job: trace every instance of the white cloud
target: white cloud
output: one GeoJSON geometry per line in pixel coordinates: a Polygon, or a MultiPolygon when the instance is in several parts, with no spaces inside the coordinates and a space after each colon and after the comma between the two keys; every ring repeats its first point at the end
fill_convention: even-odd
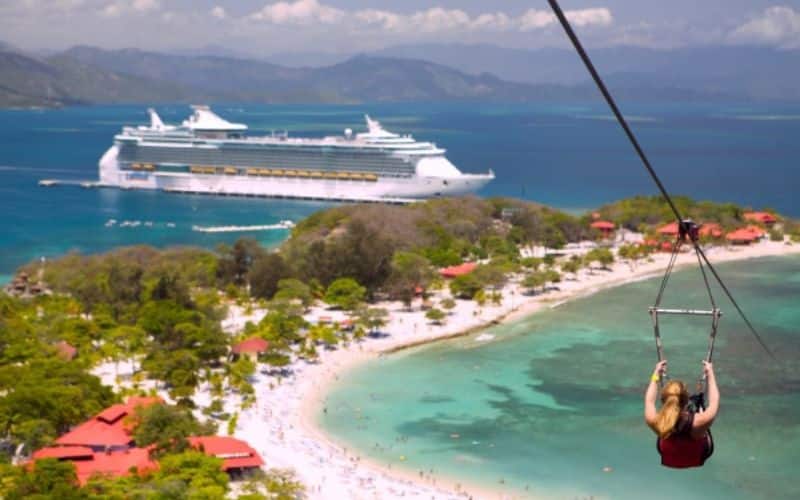
{"type": "Polygon", "coordinates": [[[486,13],[478,15],[472,22],[472,27],[476,29],[499,30],[508,29],[513,23],[512,19],[507,14],[500,12],[494,13],[486,13]]]}
{"type": "Polygon", "coordinates": [[[131,5],[134,11],[143,12],[154,10],[158,10],[160,7],[158,0],[134,0],[131,5]]]}
{"type": "Polygon", "coordinates": [[[599,26],[608,26],[613,23],[613,17],[609,9],[605,8],[590,8],[580,10],[566,11],[565,15],[571,23],[579,27],[592,25],[599,26]]]}
{"type": "Polygon", "coordinates": [[[785,48],[800,48],[800,12],[788,6],[774,6],[766,9],[758,16],[741,25],[732,31],[729,38],[734,42],[755,43],[772,45],[785,48]]]}
{"type": "Polygon", "coordinates": [[[401,29],[403,20],[401,16],[395,13],[382,10],[366,9],[358,11],[354,14],[356,19],[366,25],[371,26],[376,26],[389,31],[398,31],[401,29]]]}
{"type": "Polygon", "coordinates": [[[530,9],[517,19],[521,30],[526,31],[534,30],[544,28],[556,22],[556,16],[549,11],[530,9]]]}
{"type": "Polygon", "coordinates": [[[434,7],[425,11],[420,11],[411,15],[409,19],[410,25],[420,30],[427,32],[436,32],[462,28],[469,26],[471,20],[469,15],[464,11],[457,9],[453,9],[449,10],[438,7],[434,7]]]}
{"type": "Polygon", "coordinates": [[[253,20],[269,22],[275,24],[311,24],[315,23],[328,24],[336,23],[344,18],[345,12],[339,9],[321,4],[316,0],[297,0],[293,2],[282,1],[275,3],[266,5],[260,10],[250,15],[253,20]]]}
{"type": "Polygon", "coordinates": [[[224,8],[220,6],[215,6],[209,11],[210,15],[218,19],[224,19],[228,16],[224,8]]]}
{"type": "MultiPolygon", "coordinates": [[[[325,5],[316,0],[296,0],[268,4],[258,11],[251,14],[248,19],[282,25],[287,24],[303,25],[343,23],[353,28],[381,29],[392,32],[403,33],[421,32],[426,33],[469,31],[529,31],[548,27],[556,21],[555,17],[550,11],[531,9],[516,18],[502,12],[492,12],[482,13],[472,16],[463,10],[435,7],[406,14],[386,10],[370,9],[347,11],[325,5]]],[[[606,8],[591,8],[587,9],[567,11],[566,16],[577,26],[609,26],[613,21],[612,13],[606,8]]]]}
{"type": "MultiPolygon", "coordinates": [[[[564,11],[565,15],[572,25],[579,27],[590,26],[610,26],[613,22],[613,17],[610,10],[606,8],[589,8],[587,9],[564,11]]],[[[557,18],[552,12],[544,10],[528,9],[519,19],[519,25],[521,30],[528,31],[545,28],[557,22],[557,18]]]]}
{"type": "Polygon", "coordinates": [[[105,17],[112,18],[116,18],[128,13],[133,13],[142,14],[159,10],[161,6],[158,0],[134,0],[130,1],[124,0],[117,0],[106,4],[106,5],[100,9],[100,14],[105,17]]]}

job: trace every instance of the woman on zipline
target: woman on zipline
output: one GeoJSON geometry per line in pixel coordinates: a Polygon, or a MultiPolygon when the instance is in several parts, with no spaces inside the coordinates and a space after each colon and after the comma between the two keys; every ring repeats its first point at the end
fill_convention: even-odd
{"type": "Polygon", "coordinates": [[[666,383],[661,391],[661,408],[656,410],[656,399],[659,381],[666,372],[667,361],[663,360],[657,363],[645,394],[644,415],[646,423],[658,436],[657,447],[662,459],[661,463],[665,466],[678,468],[699,467],[712,455],[714,446],[710,428],[718,412],[720,398],[712,363],[703,361],[703,366],[708,392],[708,403],[706,408],[690,408],[690,396],[683,381],[673,380],[666,383]]]}

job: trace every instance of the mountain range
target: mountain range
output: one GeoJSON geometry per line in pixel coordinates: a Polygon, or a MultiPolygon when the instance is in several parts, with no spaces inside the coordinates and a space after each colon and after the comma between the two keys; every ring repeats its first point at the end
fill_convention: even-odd
{"type": "MultiPolygon", "coordinates": [[[[800,100],[800,51],[747,46],[716,46],[677,48],[668,50],[626,46],[587,50],[597,69],[610,82],[635,82],[642,87],[658,85],[668,88],[694,89],[698,93],[724,94],[751,99],[780,100],[800,100]]],[[[420,58],[449,66],[469,74],[489,72],[505,80],[537,84],[577,85],[587,81],[587,72],[573,49],[545,48],[534,50],[506,48],[485,44],[419,44],[393,47],[373,53],[385,57],[420,58]]]]}
{"type": "MultiPolygon", "coordinates": [[[[324,54],[294,55],[292,66],[243,56],[220,47],[164,53],[131,49],[109,50],[83,46],[44,55],[27,54],[9,45],[0,43],[0,107],[31,106],[55,106],[88,103],[232,102],[278,103],[305,102],[340,103],[387,101],[581,101],[598,99],[598,93],[582,74],[583,69],[574,53],[562,49],[520,50],[484,45],[420,45],[397,47],[367,54],[333,55],[326,61],[324,54]],[[297,62],[315,60],[316,64],[298,66],[297,62]]],[[[620,48],[600,50],[595,57],[617,96],[623,100],[695,100],[800,99],[800,51],[770,51],[753,48],[747,56],[760,62],[751,66],[736,63],[736,49],[728,48],[696,54],[691,51],[660,52],[647,49],[620,48]],[[702,58],[714,60],[714,64],[700,64],[702,58]]]]}

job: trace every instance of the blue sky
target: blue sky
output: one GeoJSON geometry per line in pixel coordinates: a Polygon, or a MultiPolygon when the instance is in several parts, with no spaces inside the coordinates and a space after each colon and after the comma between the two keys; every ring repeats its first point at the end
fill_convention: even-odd
{"type": "MultiPolygon", "coordinates": [[[[425,42],[464,43],[489,43],[522,49],[566,45],[563,35],[555,23],[545,0],[491,2],[474,0],[280,0],[0,0],[0,39],[26,49],[59,49],[82,43],[109,48],[135,47],[152,50],[182,49],[218,45],[249,53],[266,55],[278,52],[323,52],[346,53],[373,50],[394,45],[425,42]]],[[[586,42],[592,46],[632,45],[663,48],[708,45],[755,45],[800,50],[800,0],[562,0],[561,4],[586,42]]]]}

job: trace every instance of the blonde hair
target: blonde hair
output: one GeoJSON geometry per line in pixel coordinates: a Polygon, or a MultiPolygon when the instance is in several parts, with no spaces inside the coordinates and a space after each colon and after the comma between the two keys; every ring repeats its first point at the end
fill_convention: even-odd
{"type": "Polygon", "coordinates": [[[689,396],[688,392],[684,383],[677,380],[670,380],[664,387],[661,392],[661,399],[662,405],[657,414],[653,427],[655,431],[661,439],[665,439],[669,437],[675,429],[677,423],[682,409],[688,404],[689,396]]]}

